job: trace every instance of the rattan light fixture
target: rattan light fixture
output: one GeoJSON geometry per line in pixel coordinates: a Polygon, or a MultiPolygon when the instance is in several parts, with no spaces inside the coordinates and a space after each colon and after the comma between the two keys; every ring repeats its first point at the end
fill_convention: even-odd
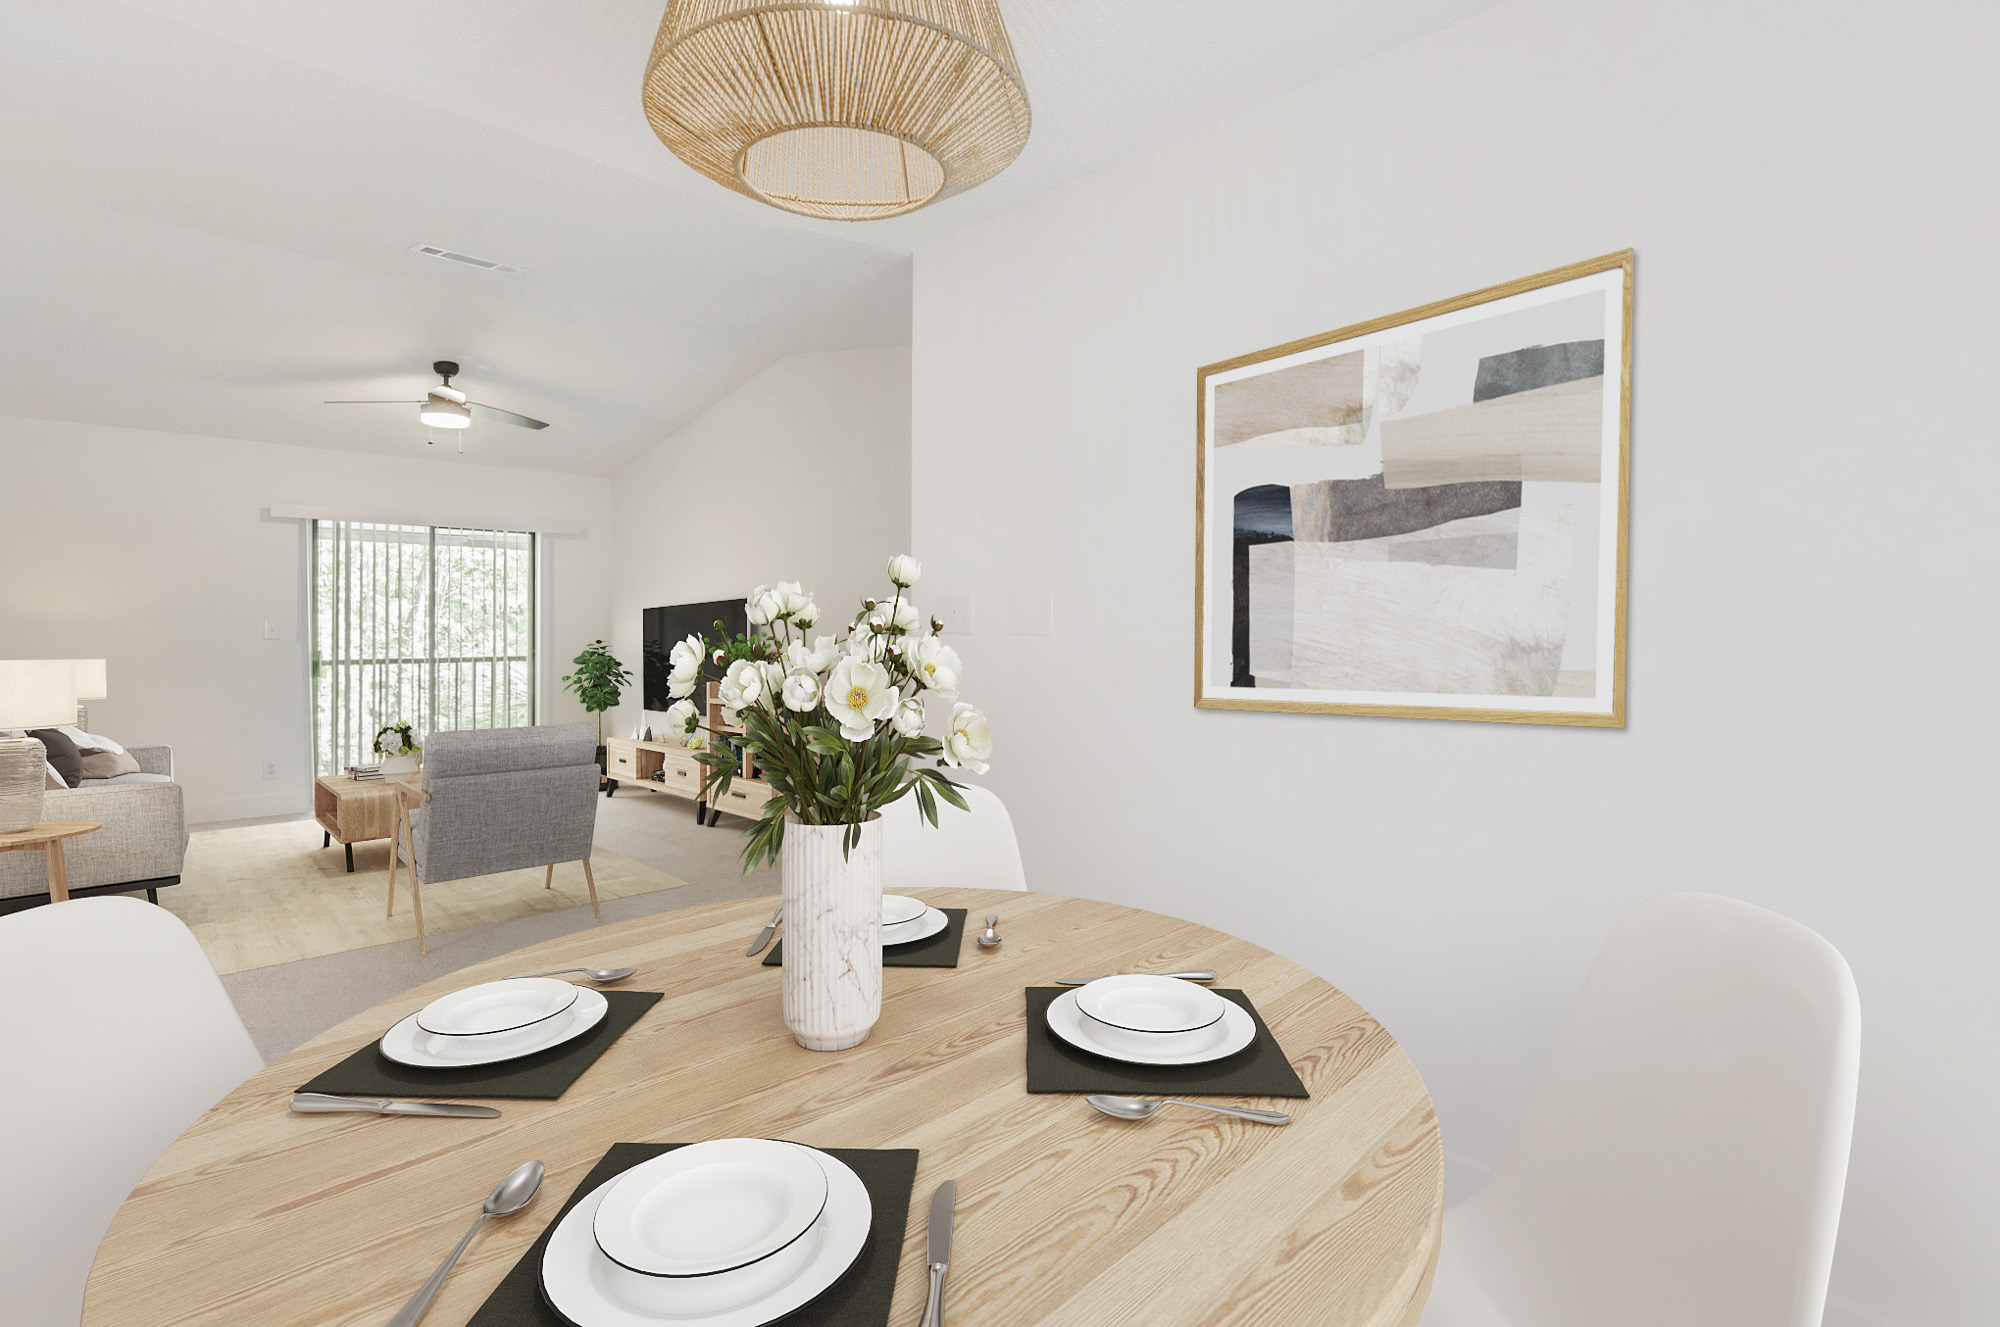
{"type": "Polygon", "coordinates": [[[727,187],[796,214],[842,220],[869,220],[902,214],[973,187],[999,173],[1018,156],[1030,133],[1029,105],[996,0],[669,0],[646,71],[642,99],[655,134],[685,163],[727,187]]]}

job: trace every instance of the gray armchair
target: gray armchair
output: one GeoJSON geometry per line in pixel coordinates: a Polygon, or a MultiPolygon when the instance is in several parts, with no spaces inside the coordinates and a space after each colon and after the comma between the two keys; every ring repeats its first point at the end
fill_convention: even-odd
{"type": "Polygon", "coordinates": [[[392,856],[388,903],[392,916],[399,863],[410,863],[412,901],[422,953],[427,951],[421,906],[420,886],[544,865],[546,889],[552,884],[554,864],[581,861],[595,915],[601,917],[590,864],[599,778],[594,729],[585,723],[552,726],[431,733],[425,740],[421,789],[401,788],[405,809],[392,856]]]}
{"type": "MultiPolygon", "coordinates": [[[[171,747],[159,745],[127,748],[141,770],[107,779],[87,779],[77,788],[46,791],[42,819],[97,821],[103,829],[65,841],[64,853],[71,897],[142,889],[157,903],[157,889],[179,883],[188,837],[181,786],[174,781],[171,747]]],[[[47,897],[48,889],[44,858],[41,852],[0,853],[0,904],[9,907],[47,897]]]]}

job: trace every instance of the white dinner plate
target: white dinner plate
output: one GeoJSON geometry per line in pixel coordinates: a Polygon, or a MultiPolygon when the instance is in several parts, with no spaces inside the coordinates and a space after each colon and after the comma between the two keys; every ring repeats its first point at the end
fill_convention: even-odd
{"type": "Polygon", "coordinates": [[[907,944],[934,936],[949,926],[949,917],[941,910],[927,906],[922,914],[910,922],[882,926],[882,942],[885,947],[907,944]]]}
{"type": "Polygon", "coordinates": [[[883,898],[882,923],[886,926],[912,921],[922,916],[927,911],[927,905],[920,900],[906,896],[884,894],[883,898]]]}
{"type": "Polygon", "coordinates": [[[479,1037],[433,1035],[419,1027],[414,1014],[396,1024],[381,1038],[380,1049],[388,1059],[414,1067],[449,1068],[496,1063],[537,1053],[581,1036],[602,1021],[609,1008],[608,1002],[600,992],[580,987],[578,998],[564,1013],[520,1029],[479,1037]]]}
{"type": "Polygon", "coordinates": [[[452,1036],[483,1036],[514,1030],[554,1017],[570,1007],[577,1000],[579,987],[569,982],[546,978],[516,978],[480,984],[450,993],[424,1007],[416,1016],[419,1028],[430,1034],[452,1036]]]}
{"type": "Polygon", "coordinates": [[[541,1261],[541,1288],[552,1306],[571,1322],[586,1327],[655,1327],[666,1322],[688,1327],[764,1327],[812,1301],[843,1277],[865,1248],[872,1224],[872,1202],[862,1180],[837,1158],[814,1152],[829,1181],[828,1201],[820,1218],[807,1233],[784,1251],[805,1250],[800,1266],[788,1277],[753,1285],[746,1278],[765,1276],[767,1268],[784,1260],[784,1253],[721,1276],[693,1278],[651,1277],[625,1269],[604,1256],[593,1238],[594,1215],[616,1179],[592,1191],[555,1226],[541,1261]],[[740,1301],[717,1308],[719,1282],[746,1277],[728,1297],[740,1301]]]}
{"type": "Polygon", "coordinates": [[[1230,1003],[1207,988],[1182,979],[1132,973],[1096,979],[1077,989],[1077,1006],[1086,1016],[1106,1025],[1136,1033],[1153,1034],[1189,1032],[1204,1028],[1220,1020],[1230,1003]]]}
{"type": "Polygon", "coordinates": [[[753,1138],[716,1139],[679,1148],[624,1172],[600,1205],[593,1223],[594,1239],[604,1254],[625,1268],[652,1276],[706,1277],[738,1269],[770,1257],[798,1240],[818,1219],[828,1199],[829,1183],[813,1152],[788,1143],[753,1138]]]}
{"type": "Polygon", "coordinates": [[[1221,1059],[1250,1046],[1257,1036],[1256,1022],[1247,1011],[1227,999],[1223,1017],[1209,1026],[1192,1032],[1167,1034],[1130,1033],[1098,1024],[1083,1014],[1076,1002],[1077,991],[1071,988],[1052,1002],[1047,1011],[1048,1026],[1061,1040],[1088,1052],[1123,1062],[1154,1065],[1199,1064],[1221,1059]]]}

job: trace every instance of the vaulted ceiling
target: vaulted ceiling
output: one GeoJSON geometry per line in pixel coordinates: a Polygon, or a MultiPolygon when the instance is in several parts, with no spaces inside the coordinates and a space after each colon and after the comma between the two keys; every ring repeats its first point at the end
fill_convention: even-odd
{"type": "Polygon", "coordinates": [[[900,220],[853,224],[796,219],[724,190],[682,165],[649,132],[638,89],[663,0],[8,0],[0,23],[0,413],[395,454],[423,449],[413,409],[322,406],[325,397],[417,398],[435,358],[457,359],[472,397],[550,421],[543,432],[483,423],[470,430],[466,461],[609,475],[765,365],[789,352],[907,342],[909,255],[922,244],[1243,105],[1459,19],[1493,0],[1003,0],[1033,106],[1034,130],[1023,156],[993,183],[900,220]],[[412,245],[435,244],[520,268],[499,276],[411,253],[412,245]]]}

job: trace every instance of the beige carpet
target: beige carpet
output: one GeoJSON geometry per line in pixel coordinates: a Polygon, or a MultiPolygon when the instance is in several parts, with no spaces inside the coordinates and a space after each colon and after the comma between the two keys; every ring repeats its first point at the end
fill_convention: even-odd
{"type": "MultiPolygon", "coordinates": [[[[180,884],[160,892],[160,902],[192,928],[218,972],[226,974],[415,938],[407,873],[399,871],[395,917],[385,917],[389,843],[385,840],[355,844],[355,873],[347,874],[341,845],[323,849],[321,827],[308,820],[197,832],[191,836],[180,884]]],[[[424,889],[425,929],[431,935],[588,905],[589,898],[580,862],[556,866],[554,888],[545,890],[543,868],[442,883],[424,889]]],[[[683,887],[686,881],[598,847],[591,858],[600,900],[618,899],[683,887]]]]}

